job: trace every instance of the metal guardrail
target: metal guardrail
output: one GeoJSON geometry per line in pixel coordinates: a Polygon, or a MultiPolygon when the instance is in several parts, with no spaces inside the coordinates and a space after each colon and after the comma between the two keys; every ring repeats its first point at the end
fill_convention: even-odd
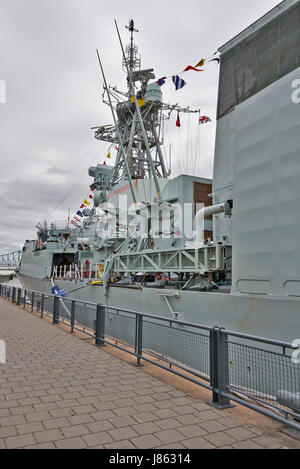
{"type": "Polygon", "coordinates": [[[95,344],[100,347],[109,344],[136,357],[138,367],[144,360],[201,386],[212,392],[211,405],[221,410],[232,406],[231,402],[239,403],[300,431],[300,360],[295,358],[295,353],[300,356],[300,346],[287,343],[230,331],[219,327],[213,328],[134,311],[66,298],[0,284],[0,296],[41,315],[50,317],[54,324],[63,323],[71,329],[83,332],[95,340],[95,344]]]}

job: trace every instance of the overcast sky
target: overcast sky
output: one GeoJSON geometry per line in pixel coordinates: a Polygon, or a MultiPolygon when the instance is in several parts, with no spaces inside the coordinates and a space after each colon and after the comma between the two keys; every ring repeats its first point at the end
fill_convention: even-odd
{"type": "MultiPolygon", "coordinates": [[[[49,215],[49,220],[66,219],[69,206],[72,216],[88,193],[90,180],[87,173],[88,167],[104,161],[108,146],[94,139],[90,126],[113,123],[109,110],[101,101],[102,85],[95,50],[99,48],[109,83],[126,91],[125,75],[121,68],[121,54],[114,25],[115,18],[118,22],[125,45],[130,37],[124,27],[134,17],[138,31],[136,42],[142,55],[142,68],[154,68],[156,77],[167,76],[180,72],[188,65],[195,65],[201,58],[210,56],[222,45],[277,4],[279,0],[226,1],[172,0],[146,2],[142,0],[116,0],[109,2],[102,0],[0,0],[0,79],[6,82],[6,104],[0,104],[0,149],[1,155],[0,178],[0,254],[22,248],[25,239],[35,239],[35,225],[44,217],[49,215]]],[[[176,93],[171,82],[163,87],[164,101],[190,107],[210,116],[214,122],[201,127],[197,146],[197,116],[183,117],[180,131],[175,127],[176,115],[168,124],[167,141],[173,144],[173,174],[180,172],[193,174],[195,158],[197,176],[212,177],[217,93],[219,67],[213,63],[206,66],[204,73],[188,72],[182,76],[189,85],[176,93]]]]}

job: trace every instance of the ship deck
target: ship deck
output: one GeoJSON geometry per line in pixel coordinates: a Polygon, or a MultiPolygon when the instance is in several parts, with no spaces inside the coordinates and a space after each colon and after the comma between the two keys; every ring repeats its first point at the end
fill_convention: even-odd
{"type": "Polygon", "coordinates": [[[11,448],[106,448],[129,449],[165,448],[176,449],[206,448],[211,449],[232,448],[237,449],[300,448],[300,441],[286,434],[284,426],[240,406],[222,411],[215,410],[206,403],[210,396],[206,391],[148,363],[142,368],[135,368],[133,358],[108,346],[98,349],[79,332],[72,334],[65,329],[63,325],[54,326],[47,320],[0,299],[0,338],[6,342],[6,364],[0,364],[0,449],[11,448]]]}

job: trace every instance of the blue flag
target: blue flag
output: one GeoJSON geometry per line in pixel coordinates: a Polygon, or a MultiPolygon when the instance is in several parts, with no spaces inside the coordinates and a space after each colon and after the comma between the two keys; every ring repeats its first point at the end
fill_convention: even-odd
{"type": "Polygon", "coordinates": [[[177,75],[176,76],[172,76],[172,80],[175,86],[176,90],[182,89],[187,83],[177,75]]]}
{"type": "Polygon", "coordinates": [[[83,217],[83,215],[81,211],[78,211],[77,214],[78,215],[81,217],[83,217]]]}
{"type": "Polygon", "coordinates": [[[163,86],[164,85],[167,78],[168,77],[163,77],[159,79],[156,83],[157,84],[160,86],[163,86]]]}

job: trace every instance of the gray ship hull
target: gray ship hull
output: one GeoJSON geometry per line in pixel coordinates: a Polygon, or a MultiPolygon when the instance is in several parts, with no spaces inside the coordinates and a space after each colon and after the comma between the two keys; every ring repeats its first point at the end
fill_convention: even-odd
{"type": "MultiPolygon", "coordinates": [[[[261,336],[272,339],[292,342],[300,337],[299,321],[300,299],[290,297],[282,298],[259,295],[213,293],[148,288],[142,287],[138,288],[126,287],[111,287],[107,290],[101,285],[94,286],[90,285],[72,293],[67,297],[88,302],[127,309],[148,314],[153,314],[164,317],[173,317],[165,297],[167,299],[173,311],[178,313],[178,320],[209,326],[219,326],[234,331],[261,336]]],[[[51,280],[45,280],[19,274],[19,278],[23,288],[50,294],[52,285],[51,280]]],[[[81,287],[84,283],[71,281],[56,280],[55,284],[68,291],[81,287]]],[[[89,317],[85,322],[90,323],[89,317]]]]}

